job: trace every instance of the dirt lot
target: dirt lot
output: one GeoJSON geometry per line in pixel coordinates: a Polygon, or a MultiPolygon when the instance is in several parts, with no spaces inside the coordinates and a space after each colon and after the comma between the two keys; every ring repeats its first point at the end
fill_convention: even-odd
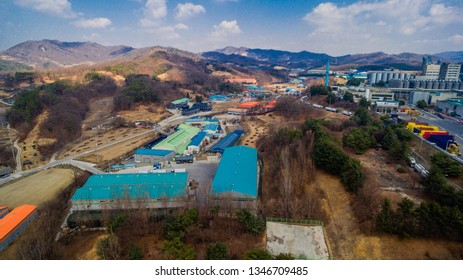
{"type": "Polygon", "coordinates": [[[376,185],[381,189],[384,196],[397,200],[407,197],[415,201],[415,203],[420,203],[423,199],[423,188],[419,182],[421,178],[414,170],[404,163],[400,165],[389,162],[386,151],[379,149],[380,150],[371,149],[362,155],[350,154],[352,156],[361,161],[364,168],[369,177],[375,181],[368,181],[365,183],[371,183],[376,185]],[[405,171],[402,173],[398,172],[398,170],[405,171]]]}
{"type": "Polygon", "coordinates": [[[407,259],[463,259],[463,244],[455,242],[417,238],[409,239],[401,239],[394,235],[366,235],[360,232],[358,220],[356,218],[351,207],[352,194],[346,192],[338,178],[327,174],[318,170],[316,182],[324,191],[326,196],[324,204],[327,211],[330,215],[330,221],[326,226],[327,236],[335,259],[345,259],[349,260],[364,259],[381,259],[385,260],[392,259],[396,260],[407,259]]]}
{"type": "MultiPolygon", "coordinates": [[[[154,132],[126,141],[98,151],[85,156],[78,159],[79,160],[100,164],[107,161],[119,161],[121,157],[142,146],[153,140],[156,136],[158,135],[154,132]]],[[[92,149],[88,147],[90,143],[84,146],[82,151],[85,151],[85,149],[92,149]]],[[[101,140],[102,142],[105,140],[101,140]]]]}
{"type": "Polygon", "coordinates": [[[0,205],[4,205],[13,208],[25,204],[39,205],[57,195],[60,191],[64,189],[72,183],[74,179],[73,171],[69,169],[61,169],[57,168],[40,172],[20,180],[4,186],[0,187],[0,205]]]}
{"type": "Polygon", "coordinates": [[[219,112],[223,111],[227,111],[229,107],[230,108],[235,107],[239,104],[239,99],[233,99],[227,102],[218,102],[212,103],[213,110],[219,112]]]}

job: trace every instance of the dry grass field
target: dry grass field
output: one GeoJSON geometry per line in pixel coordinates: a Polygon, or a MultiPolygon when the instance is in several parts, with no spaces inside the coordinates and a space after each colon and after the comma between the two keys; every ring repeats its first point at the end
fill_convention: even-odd
{"type": "Polygon", "coordinates": [[[31,130],[23,141],[18,143],[21,149],[21,163],[24,163],[25,160],[29,160],[33,163],[29,165],[23,166],[23,170],[34,168],[42,165],[48,162],[49,158],[43,157],[38,150],[38,146],[41,144],[50,144],[57,139],[50,139],[40,138],[40,128],[42,123],[46,120],[49,112],[45,111],[36,118],[36,122],[32,130],[31,130]]]}
{"type": "Polygon", "coordinates": [[[129,110],[118,111],[118,114],[122,117],[128,122],[143,121],[147,121],[151,122],[156,123],[172,115],[162,106],[152,104],[150,105],[141,104],[129,110]]]}
{"type": "Polygon", "coordinates": [[[74,180],[74,172],[70,169],[61,169],[57,168],[43,171],[30,176],[7,185],[0,187],[0,205],[4,205],[13,208],[25,204],[30,204],[39,206],[43,203],[53,198],[62,190],[69,186],[74,180]]]}
{"type": "Polygon", "coordinates": [[[127,154],[153,140],[158,135],[154,132],[148,134],[140,136],[135,138],[112,146],[98,151],[82,157],[77,160],[81,160],[98,164],[101,164],[108,161],[117,161],[121,159],[119,158],[127,154]]]}

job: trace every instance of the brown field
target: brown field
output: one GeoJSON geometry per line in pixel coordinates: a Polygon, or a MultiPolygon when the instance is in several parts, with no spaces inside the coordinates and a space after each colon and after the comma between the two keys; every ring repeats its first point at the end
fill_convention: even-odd
{"type": "Polygon", "coordinates": [[[143,121],[147,121],[151,122],[156,123],[172,115],[163,106],[153,105],[149,105],[141,104],[129,110],[119,111],[118,114],[124,118],[128,122],[143,121]]]}
{"type": "Polygon", "coordinates": [[[74,172],[70,169],[61,169],[57,168],[55,169],[45,170],[7,185],[0,187],[0,205],[4,205],[13,208],[25,204],[30,204],[39,206],[43,203],[53,198],[62,190],[69,186],[74,181],[74,172]]]}
{"type": "Polygon", "coordinates": [[[63,260],[98,260],[97,252],[96,247],[100,239],[108,236],[107,232],[88,232],[74,238],[67,244],[63,246],[63,260]]]}
{"type": "Polygon", "coordinates": [[[113,97],[104,97],[102,98],[92,98],[89,102],[89,112],[86,118],[83,122],[82,127],[84,131],[86,127],[90,127],[94,125],[98,125],[101,124],[110,117],[114,108],[113,101],[113,97]]]}
{"type": "Polygon", "coordinates": [[[219,112],[226,111],[230,108],[237,106],[239,103],[239,99],[233,99],[227,102],[218,102],[212,103],[213,110],[219,112]]]}
{"type": "Polygon", "coordinates": [[[40,128],[42,124],[48,117],[48,113],[49,112],[45,111],[36,118],[36,122],[32,130],[28,133],[26,137],[23,141],[18,143],[21,149],[21,162],[22,164],[25,160],[29,160],[33,163],[30,165],[23,166],[22,170],[25,170],[37,167],[47,163],[49,158],[42,156],[38,150],[38,144],[49,144],[54,141],[57,141],[54,139],[40,139],[40,128]]]}
{"type": "Polygon", "coordinates": [[[145,131],[144,129],[132,128],[121,128],[117,129],[103,132],[99,132],[98,130],[91,131],[87,131],[88,133],[87,137],[82,137],[76,142],[68,144],[66,148],[58,155],[58,158],[62,158],[72,156],[89,150],[94,149],[98,146],[107,144],[145,131]]]}
{"type": "Polygon", "coordinates": [[[257,140],[268,133],[268,128],[267,124],[263,121],[259,119],[253,119],[255,120],[250,120],[245,122],[245,125],[247,133],[246,132],[244,139],[243,137],[242,143],[243,145],[255,148],[257,140]]]}
{"type": "MultiPolygon", "coordinates": [[[[157,133],[153,132],[148,134],[140,136],[135,138],[112,146],[87,155],[79,158],[79,160],[90,162],[98,164],[102,164],[108,161],[119,161],[121,156],[122,157],[136,149],[153,140],[157,135],[157,133]]],[[[84,149],[87,147],[89,146],[85,146],[84,149]]]]}
{"type": "Polygon", "coordinates": [[[352,194],[346,192],[339,179],[324,172],[318,171],[315,183],[319,185],[325,192],[326,198],[324,201],[324,206],[330,217],[330,221],[326,226],[327,237],[332,250],[334,259],[344,259],[348,260],[367,259],[399,260],[408,259],[463,259],[463,243],[441,240],[423,239],[425,238],[402,239],[394,235],[367,235],[361,232],[359,228],[359,223],[355,216],[351,206],[353,198],[352,194]]]}

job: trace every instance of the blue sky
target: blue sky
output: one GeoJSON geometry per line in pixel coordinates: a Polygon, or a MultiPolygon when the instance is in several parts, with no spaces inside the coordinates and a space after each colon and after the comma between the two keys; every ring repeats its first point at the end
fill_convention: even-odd
{"type": "Polygon", "coordinates": [[[171,46],[194,52],[208,51],[229,46],[300,51],[304,50],[339,55],[380,51],[391,53],[411,52],[422,53],[435,53],[443,51],[463,50],[463,9],[462,0],[344,0],[340,1],[300,0],[283,1],[267,0],[185,0],[111,0],[1,0],[0,5],[0,49],[3,50],[26,40],[57,39],[63,41],[91,41],[106,45],[126,45],[136,47],[156,46],[171,46]]]}

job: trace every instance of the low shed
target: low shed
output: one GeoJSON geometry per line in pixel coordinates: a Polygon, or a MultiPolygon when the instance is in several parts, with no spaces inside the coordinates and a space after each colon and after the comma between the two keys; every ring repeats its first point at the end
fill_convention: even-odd
{"type": "Polygon", "coordinates": [[[140,148],[135,151],[134,156],[136,162],[140,163],[153,164],[157,162],[170,161],[174,158],[176,152],[168,150],[150,149],[144,149],[140,148]]]}

